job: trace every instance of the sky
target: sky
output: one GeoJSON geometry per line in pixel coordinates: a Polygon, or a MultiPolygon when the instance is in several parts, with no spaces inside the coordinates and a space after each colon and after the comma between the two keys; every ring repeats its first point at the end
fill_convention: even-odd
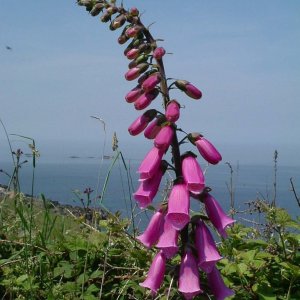
{"type": "MultiPolygon", "coordinates": [[[[300,141],[299,137],[300,119],[300,1],[256,0],[249,1],[233,0],[150,1],[124,0],[125,9],[135,6],[142,12],[142,21],[147,25],[155,38],[164,40],[157,43],[169,53],[164,60],[167,77],[188,80],[198,87],[203,93],[202,99],[197,101],[189,98],[179,91],[172,91],[171,97],[177,99],[184,107],[177,125],[187,132],[200,132],[216,146],[223,156],[223,161],[258,164],[272,162],[275,149],[279,151],[279,163],[287,165],[300,165],[300,141]]],[[[116,131],[119,141],[119,145],[126,157],[141,159],[152,146],[152,141],[145,140],[143,136],[131,137],[126,129],[141,114],[124,100],[124,95],[135,86],[135,82],[128,82],[123,78],[129,61],[123,54],[124,48],[116,42],[119,32],[111,32],[106,24],[100,22],[98,17],[91,17],[83,7],[77,6],[75,1],[48,0],[38,1],[0,0],[0,117],[9,134],[17,134],[34,138],[43,160],[71,155],[86,156],[100,155],[105,142],[107,154],[111,153],[111,137],[116,131]],[[106,122],[106,134],[103,130],[102,123],[89,116],[99,116],[106,122]]],[[[9,151],[3,128],[0,128],[0,160],[9,157],[9,151]]],[[[10,135],[13,148],[27,147],[23,139],[10,135]]],[[[161,109],[160,99],[156,99],[152,107],[161,109]]]]}

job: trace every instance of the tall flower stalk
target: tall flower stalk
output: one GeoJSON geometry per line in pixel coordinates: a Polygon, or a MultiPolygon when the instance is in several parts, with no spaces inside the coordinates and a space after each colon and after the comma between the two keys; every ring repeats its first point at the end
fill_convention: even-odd
{"type": "MultiPolygon", "coordinates": [[[[166,51],[163,47],[157,45],[157,41],[140,19],[140,14],[138,8],[125,9],[123,5],[117,6],[116,1],[94,0],[78,0],[78,4],[85,7],[92,16],[100,16],[101,21],[109,24],[109,29],[113,31],[120,28],[121,33],[118,39],[120,45],[127,44],[123,54],[129,61],[128,70],[124,71],[124,76],[127,81],[137,81],[125,97],[126,101],[138,111],[148,109],[143,114],[139,113],[137,119],[132,122],[128,129],[129,133],[134,136],[144,132],[145,137],[153,140],[153,146],[146,155],[138,169],[140,185],[133,196],[143,209],[150,205],[159,188],[160,182],[166,169],[174,171],[175,178],[169,194],[167,203],[161,203],[144,233],[136,238],[148,248],[157,247],[158,251],[151,266],[146,279],[141,285],[146,288],[150,289],[152,294],[156,294],[163,280],[166,261],[177,254],[181,256],[181,263],[177,277],[179,289],[185,299],[192,299],[198,294],[203,292],[200,282],[200,268],[205,272],[210,280],[220,276],[215,266],[216,262],[221,259],[214,242],[213,238],[204,222],[210,222],[216,229],[222,238],[226,238],[226,227],[233,224],[234,220],[225,215],[217,201],[208,193],[211,189],[205,186],[205,179],[197,159],[197,155],[191,151],[182,154],[180,147],[186,139],[205,161],[211,164],[218,164],[222,158],[215,146],[200,133],[186,133],[177,127],[177,122],[180,118],[181,108],[180,101],[171,97],[172,90],[177,89],[183,92],[185,96],[198,101],[202,96],[202,92],[188,80],[176,79],[168,80],[163,61],[166,51]],[[190,213],[190,204],[191,198],[203,202],[208,216],[198,215],[192,217],[190,213]],[[171,162],[167,162],[164,157],[169,150],[172,156],[171,162]],[[157,109],[159,96],[161,97],[163,110],[157,109]],[[184,137],[178,137],[184,133],[184,137]]],[[[217,299],[223,299],[232,294],[229,289],[223,287],[222,279],[218,279],[220,284],[210,284],[212,294],[216,295],[217,299]],[[223,291],[217,291],[220,285],[223,291]]]]}

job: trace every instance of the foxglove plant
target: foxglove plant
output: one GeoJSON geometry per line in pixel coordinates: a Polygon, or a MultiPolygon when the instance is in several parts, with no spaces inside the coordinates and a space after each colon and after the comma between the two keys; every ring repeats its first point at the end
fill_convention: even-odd
{"type": "Polygon", "coordinates": [[[182,107],[178,99],[171,98],[171,93],[174,88],[181,91],[187,96],[195,100],[202,98],[202,93],[197,87],[187,80],[166,78],[163,59],[167,53],[163,47],[159,47],[156,40],[141,20],[138,8],[125,9],[123,5],[117,6],[115,0],[77,0],[78,4],[85,7],[93,17],[101,14],[100,20],[105,23],[109,23],[109,30],[121,29],[121,33],[117,40],[120,45],[127,44],[124,53],[125,57],[130,60],[125,76],[126,81],[138,81],[125,96],[126,102],[132,104],[137,111],[143,110],[150,106],[154,107],[139,115],[128,128],[129,133],[134,136],[143,132],[145,137],[153,141],[153,146],[141,163],[138,169],[140,185],[134,194],[134,198],[142,209],[147,208],[152,202],[158,191],[164,173],[167,169],[175,172],[175,178],[166,202],[162,203],[152,217],[146,229],[137,239],[148,248],[155,247],[160,250],[154,258],[146,279],[140,285],[151,290],[152,295],[157,293],[163,281],[167,260],[177,254],[181,256],[181,262],[178,275],[178,289],[185,299],[192,299],[203,291],[200,285],[200,269],[206,272],[212,294],[218,299],[224,299],[234,293],[225,286],[221,276],[215,265],[221,257],[218,252],[212,236],[204,222],[211,222],[221,237],[226,238],[226,228],[235,222],[225,214],[216,200],[208,193],[211,189],[205,186],[205,178],[196,155],[191,150],[181,155],[181,146],[188,140],[198,151],[203,159],[211,164],[218,164],[222,159],[221,155],[212,143],[199,133],[187,133],[177,126],[180,116],[182,107]],[[198,201],[203,202],[207,216],[201,214],[190,216],[190,202],[191,196],[198,201]],[[164,156],[169,150],[172,156],[171,163],[166,161],[164,156]],[[160,94],[162,101],[162,106],[158,104],[157,99],[160,94]],[[181,134],[185,135],[179,140],[181,134]]]}

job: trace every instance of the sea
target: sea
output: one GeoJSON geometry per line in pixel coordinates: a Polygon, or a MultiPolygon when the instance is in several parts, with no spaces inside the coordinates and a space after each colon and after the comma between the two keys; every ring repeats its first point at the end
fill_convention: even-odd
{"type": "MultiPolygon", "coordinates": [[[[132,159],[128,160],[120,158],[94,158],[68,157],[59,162],[47,162],[38,160],[34,169],[30,159],[22,165],[19,171],[20,187],[23,193],[39,197],[42,193],[48,199],[64,204],[82,206],[87,201],[87,194],[83,192],[89,187],[92,191],[90,195],[92,201],[90,205],[98,207],[100,202],[102,206],[113,212],[119,211],[124,217],[131,217],[133,207],[137,215],[139,210],[132,195],[138,186],[138,176],[136,172],[141,161],[132,159]]],[[[247,211],[250,203],[258,199],[269,201],[275,200],[277,206],[284,208],[295,218],[299,216],[300,209],[292,189],[291,178],[299,198],[300,195],[300,166],[283,166],[278,163],[276,173],[274,165],[245,165],[237,163],[230,166],[224,162],[214,166],[201,166],[205,173],[206,185],[212,189],[211,193],[219,202],[225,211],[230,211],[230,201],[234,201],[234,209],[239,212],[247,211]]],[[[13,170],[12,162],[0,162],[0,184],[8,186],[9,178],[6,173],[11,174],[13,170]]],[[[162,181],[159,192],[154,201],[155,207],[165,195],[167,184],[172,181],[173,173],[167,172],[162,181]]],[[[192,205],[193,210],[201,209],[196,199],[192,205]]],[[[236,214],[242,219],[246,219],[243,214],[236,214]]],[[[248,213],[247,218],[252,218],[248,213]]]]}

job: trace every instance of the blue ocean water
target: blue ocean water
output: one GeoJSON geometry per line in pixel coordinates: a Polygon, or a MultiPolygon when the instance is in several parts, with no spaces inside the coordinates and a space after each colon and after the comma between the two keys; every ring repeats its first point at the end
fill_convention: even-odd
{"type": "MultiPolygon", "coordinates": [[[[138,185],[138,178],[136,171],[140,162],[136,160],[126,161],[128,171],[126,171],[121,159],[117,160],[113,166],[110,159],[101,161],[100,159],[67,158],[59,163],[38,161],[35,170],[34,195],[39,195],[42,193],[49,199],[58,201],[63,204],[80,205],[80,201],[73,191],[79,191],[83,192],[85,188],[89,187],[95,191],[90,195],[95,198],[98,190],[98,195],[102,194],[104,182],[111,167],[104,195],[102,200],[104,205],[112,211],[120,211],[126,215],[130,209],[130,200],[132,194],[138,185]]],[[[270,201],[274,198],[274,166],[252,165],[241,165],[233,165],[233,179],[235,206],[236,210],[243,210],[248,207],[245,203],[255,200],[257,197],[266,199],[270,201]]],[[[298,216],[300,211],[291,189],[290,179],[292,176],[295,187],[300,195],[300,167],[286,166],[282,166],[278,165],[277,171],[276,204],[281,207],[286,208],[294,217],[298,216]]],[[[227,164],[222,164],[215,166],[210,166],[205,170],[206,184],[213,189],[211,194],[219,201],[225,210],[228,210],[230,206],[230,194],[228,188],[230,184],[230,170],[227,164]]],[[[20,168],[20,181],[21,189],[24,193],[31,194],[32,172],[32,167],[29,161],[20,168]]],[[[9,173],[12,173],[12,164],[7,162],[0,162],[0,168],[9,173]]],[[[8,178],[5,174],[0,172],[0,184],[8,184],[8,178]]],[[[172,174],[166,174],[164,181],[161,185],[161,192],[166,184],[166,178],[171,179],[172,174]]],[[[156,198],[157,202],[161,197],[161,193],[156,198]]],[[[85,194],[81,194],[83,199],[85,194]]],[[[134,206],[134,200],[132,202],[134,206]]]]}

